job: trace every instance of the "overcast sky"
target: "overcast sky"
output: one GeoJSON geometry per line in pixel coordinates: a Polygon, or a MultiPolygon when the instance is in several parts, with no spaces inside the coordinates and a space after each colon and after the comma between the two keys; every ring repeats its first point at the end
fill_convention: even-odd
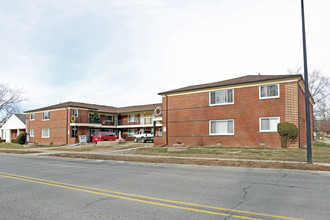
{"type": "MultiPolygon", "coordinates": [[[[303,67],[300,0],[78,0],[0,0],[0,82],[23,90],[26,100],[22,105],[24,110],[32,109],[67,101],[73,101],[115,106],[125,106],[156,103],[161,102],[161,97],[157,93],[190,85],[219,81],[231,78],[260,73],[266,75],[287,74],[287,68],[303,67]]],[[[317,69],[322,71],[324,75],[330,77],[330,0],[305,0],[308,62],[309,70],[317,69]]]]}

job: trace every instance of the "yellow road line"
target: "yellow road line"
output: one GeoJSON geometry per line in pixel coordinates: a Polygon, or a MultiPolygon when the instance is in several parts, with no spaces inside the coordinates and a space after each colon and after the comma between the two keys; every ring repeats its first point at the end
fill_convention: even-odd
{"type": "Polygon", "coordinates": [[[174,208],[192,211],[210,214],[226,216],[230,216],[236,218],[252,220],[261,220],[263,219],[249,217],[236,215],[233,215],[225,213],[211,211],[186,207],[182,207],[180,206],[167,204],[138,199],[115,195],[105,193],[82,189],[66,186],[38,181],[34,180],[16,177],[13,176],[3,175],[0,174],[0,176],[4,177],[9,178],[26,181],[36,183],[52,186],[79,191],[95,194],[111,197],[117,198],[134,201],[139,202],[156,205],[174,208]]]}
{"type": "Polygon", "coordinates": [[[109,190],[95,188],[66,183],[36,178],[18,175],[1,172],[0,173],[6,176],[10,175],[9,176],[25,178],[29,179],[42,181],[50,183],[54,183],[68,186],[72,186],[87,189],[95,190],[105,192],[114,193],[116,194],[129,196],[153,200],[166,202],[179,204],[192,206],[206,208],[215,209],[224,211],[228,211],[241,213],[254,215],[258,215],[264,217],[270,217],[283,219],[294,220],[303,220],[299,218],[294,218],[282,216],[266,214],[253,212],[238,210],[225,208],[210,206],[191,203],[176,201],[170,200],[151,197],[132,194],[120,192],[109,190]]]}

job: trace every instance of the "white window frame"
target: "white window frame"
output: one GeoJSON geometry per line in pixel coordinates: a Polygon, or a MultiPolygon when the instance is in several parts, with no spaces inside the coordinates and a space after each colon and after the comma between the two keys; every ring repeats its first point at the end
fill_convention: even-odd
{"type": "Polygon", "coordinates": [[[42,121],[45,121],[50,120],[50,112],[48,111],[46,112],[42,112],[42,121]],[[44,114],[47,113],[48,113],[48,119],[45,119],[44,114]]]}
{"type": "Polygon", "coordinates": [[[72,109],[72,115],[75,115],[77,118],[79,116],[78,111],[79,113],[78,109],[72,109]],[[76,114],[73,112],[76,111],[76,114]]]}
{"type": "Polygon", "coordinates": [[[48,128],[44,128],[41,130],[42,136],[42,138],[50,138],[50,129],[48,128]],[[48,130],[48,136],[44,136],[44,130],[48,130]]]}
{"type": "Polygon", "coordinates": [[[135,134],[137,134],[137,129],[129,129],[127,131],[128,133],[128,137],[134,137],[135,134]],[[131,133],[133,133],[129,131],[134,130],[134,134],[132,136],[131,133]]]}
{"type": "Polygon", "coordinates": [[[225,105],[229,105],[234,104],[234,89],[222,89],[224,90],[220,90],[210,91],[209,94],[209,106],[214,106],[225,105]],[[232,97],[233,95],[232,100],[232,102],[220,103],[212,104],[211,101],[211,94],[212,92],[225,91],[229,91],[227,90],[232,90],[232,97]]]}
{"type": "Polygon", "coordinates": [[[30,135],[29,133],[30,137],[35,137],[35,130],[34,129],[30,129],[30,135]]]}
{"type": "Polygon", "coordinates": [[[132,114],[132,115],[128,115],[128,122],[137,122],[138,116],[137,118],[137,114],[132,114]],[[132,121],[130,120],[132,116],[135,116],[133,118],[135,119],[132,121]]]}
{"type": "Polygon", "coordinates": [[[31,113],[30,116],[30,121],[34,121],[35,119],[35,113],[31,113]],[[33,119],[32,117],[33,114],[33,119]]]}
{"type": "Polygon", "coordinates": [[[235,120],[233,119],[223,119],[219,120],[210,120],[209,123],[209,134],[210,136],[223,135],[234,135],[235,133],[235,120]],[[233,133],[214,133],[216,134],[211,133],[212,129],[211,128],[211,124],[213,121],[220,122],[224,122],[233,121],[233,133]]]}
{"type": "Polygon", "coordinates": [[[279,122],[280,124],[280,117],[262,117],[260,118],[259,119],[259,132],[277,132],[277,126],[276,126],[275,130],[262,130],[261,125],[262,118],[263,119],[277,119],[278,121],[277,125],[279,122]]]}
{"type": "Polygon", "coordinates": [[[279,84],[266,84],[264,85],[260,85],[259,88],[259,99],[268,99],[279,98],[280,96],[280,88],[279,84]],[[278,93],[277,96],[271,96],[261,97],[261,87],[264,86],[269,87],[267,86],[272,86],[275,85],[277,86],[278,93]]]}

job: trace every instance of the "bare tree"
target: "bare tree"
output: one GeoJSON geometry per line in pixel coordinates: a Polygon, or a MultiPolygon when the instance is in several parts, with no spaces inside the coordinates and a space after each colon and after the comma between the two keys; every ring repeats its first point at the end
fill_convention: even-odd
{"type": "Polygon", "coordinates": [[[20,104],[23,100],[21,97],[22,91],[19,89],[14,89],[10,88],[7,84],[0,84],[0,123],[1,123],[7,120],[12,114],[21,112],[20,104]]]}
{"type": "MultiPolygon", "coordinates": [[[[329,107],[330,99],[330,79],[327,77],[323,76],[322,72],[318,70],[314,70],[309,74],[308,78],[309,84],[309,91],[315,102],[314,109],[314,115],[317,119],[324,120],[328,120],[330,113],[330,105],[329,107]]],[[[293,69],[288,69],[289,74],[302,74],[302,69],[301,67],[297,67],[293,69]]]]}

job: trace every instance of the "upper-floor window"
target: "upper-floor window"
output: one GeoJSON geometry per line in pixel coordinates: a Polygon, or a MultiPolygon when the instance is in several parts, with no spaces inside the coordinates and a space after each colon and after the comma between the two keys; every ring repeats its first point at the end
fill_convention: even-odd
{"type": "Polygon", "coordinates": [[[50,112],[42,112],[42,120],[49,120],[50,118],[50,112]]]}
{"type": "Polygon", "coordinates": [[[35,113],[31,113],[30,116],[30,120],[32,120],[30,121],[35,120],[35,113]]]}
{"type": "Polygon", "coordinates": [[[233,89],[227,89],[229,90],[224,90],[214,91],[210,92],[210,105],[216,105],[233,104],[234,102],[234,93],[233,89]]]}
{"type": "Polygon", "coordinates": [[[277,98],[279,97],[279,84],[274,84],[270,85],[263,85],[259,87],[259,95],[260,99],[277,98]]]}
{"type": "Polygon", "coordinates": [[[137,115],[128,115],[128,122],[137,122],[137,115]]]}
{"type": "Polygon", "coordinates": [[[76,115],[74,116],[78,117],[78,109],[72,109],[72,115],[76,115]]]}
{"type": "Polygon", "coordinates": [[[225,120],[211,120],[210,123],[210,135],[234,135],[234,119],[229,119],[225,120]]]}
{"type": "Polygon", "coordinates": [[[262,117],[264,118],[260,118],[260,132],[277,132],[277,124],[280,123],[280,117],[262,117]]]}
{"type": "Polygon", "coordinates": [[[106,115],[105,118],[105,122],[113,122],[113,116],[109,115],[106,115]]]}

